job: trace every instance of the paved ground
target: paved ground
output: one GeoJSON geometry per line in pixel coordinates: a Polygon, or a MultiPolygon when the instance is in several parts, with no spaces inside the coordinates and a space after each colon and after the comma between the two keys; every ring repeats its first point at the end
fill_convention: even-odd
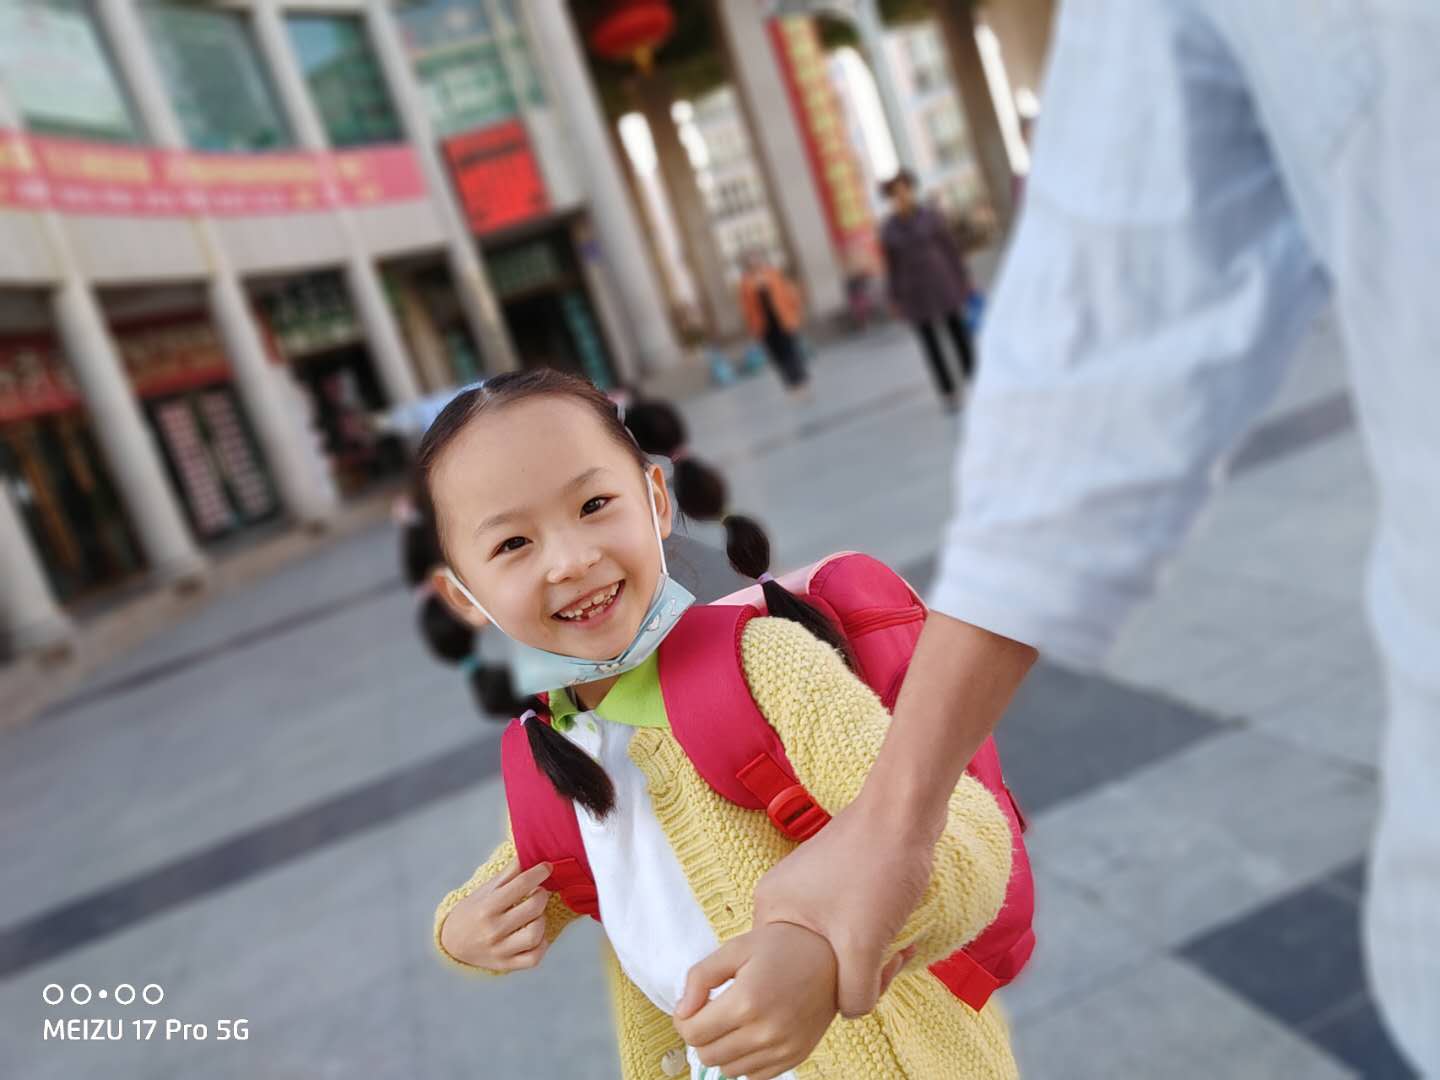
{"type": "MultiPolygon", "coordinates": [[[[335,541],[246,590],[230,593],[91,677],[31,724],[0,734],[0,866],[0,1078],[615,1077],[615,1064],[593,929],[569,932],[538,973],[502,981],[466,980],[433,961],[427,944],[433,903],[487,852],[497,833],[496,729],[474,713],[458,677],[427,660],[411,629],[413,602],[397,582],[393,537],[381,526],[335,541]],[[209,1040],[153,1039],[73,1043],[42,1040],[45,1018],[207,1021],[209,1040]],[[47,983],[162,986],[163,1004],[45,1006],[41,992],[47,983]],[[249,1039],[218,1043],[217,1020],[246,1018],[249,1039]]],[[[1362,861],[1375,800],[1375,744],[1382,701],[1359,602],[1359,576],[1372,502],[1331,332],[1323,328],[1160,596],[1131,625],[1105,673],[1082,675],[1044,666],[1005,725],[1003,745],[1013,784],[1032,813],[1041,945],[1031,971],[1006,995],[1027,1077],[1403,1077],[1365,996],[1355,929],[1362,861]]],[[[768,376],[688,402],[695,450],[725,464],[739,505],[770,523],[785,566],[840,548],[868,549],[924,581],[949,500],[949,461],[959,425],[940,415],[912,341],[893,328],[826,348],[817,369],[818,401],[795,411],[768,376]]]]}

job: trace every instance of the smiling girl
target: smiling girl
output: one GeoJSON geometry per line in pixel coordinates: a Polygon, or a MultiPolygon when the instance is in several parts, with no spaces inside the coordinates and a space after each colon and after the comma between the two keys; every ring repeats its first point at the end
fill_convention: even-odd
{"type": "MultiPolygon", "coordinates": [[[[437,419],[420,446],[420,465],[447,565],[433,578],[437,592],[472,626],[494,625],[515,642],[513,671],[519,693],[547,693],[548,712],[520,719],[533,765],[560,796],[573,802],[609,945],[622,1068],[627,1080],[668,1076],[872,1080],[1015,1076],[1006,1028],[993,1004],[975,1013],[923,969],[984,929],[1002,904],[1011,862],[1011,828],[990,793],[967,775],[955,791],[927,897],[895,944],[913,959],[869,1017],[836,1023],[836,961],[826,940],[791,923],[753,926],[753,887],[793,846],[764,815],[728,802],[701,778],[671,732],[657,650],[670,632],[700,609],[667,572],[661,544],[672,528],[675,507],[660,468],[646,459],[604,396],[584,381],[548,370],[501,375],[457,398],[437,419]],[[672,1021],[692,969],[723,944],[737,981],[692,1015],[672,1021]]],[[[770,616],[741,619],[738,649],[749,690],[808,792],[831,813],[854,798],[881,745],[888,716],[875,694],[848,668],[843,639],[823,616],[769,578],[769,543],[753,520],[722,512],[730,560],[738,572],[761,581],[770,616]]],[[[575,913],[561,898],[548,863],[522,867],[509,839],[436,911],[435,942],[444,956],[472,970],[501,973],[534,968],[575,913]]],[[[512,820],[530,812],[522,792],[506,792],[512,820]]],[[[712,483],[706,497],[723,505],[724,491],[712,483]]],[[[736,650],[735,634],[714,648],[736,650]]]]}

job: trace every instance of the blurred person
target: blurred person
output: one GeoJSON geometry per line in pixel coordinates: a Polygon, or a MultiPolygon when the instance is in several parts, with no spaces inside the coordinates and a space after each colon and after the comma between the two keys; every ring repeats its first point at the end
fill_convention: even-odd
{"type": "Polygon", "coordinates": [[[803,305],[799,289],[786,275],[771,263],[764,251],[752,250],[745,256],[744,267],[739,285],[739,301],[748,331],[765,349],[791,397],[804,399],[809,397],[809,380],[803,348],[798,333],[803,320],[803,305]]]}
{"type": "Polygon", "coordinates": [[[1367,574],[1367,605],[1384,666],[1389,711],[1380,753],[1381,807],[1369,863],[1364,932],[1370,976],[1388,1029],[1422,1075],[1440,1076],[1440,535],[1439,319],[1432,295],[1440,261],[1440,76],[1440,6],[1416,0],[1317,5],[1306,0],[1074,0],[1062,5],[1023,213],[987,318],[984,368],[957,468],[958,510],[948,529],[931,609],[879,761],[856,802],[759,885],[756,920],[781,920],[824,932],[840,957],[841,1011],[854,1015],[873,1009],[895,932],[923,890],[948,787],[1002,715],[1038,651],[1074,667],[1098,664],[1128,611],[1147,596],[1211,493],[1221,464],[1274,397],[1299,338],[1328,298],[1339,315],[1362,432],[1379,490],[1378,526],[1367,574]]]}
{"type": "Polygon", "coordinates": [[[962,253],[947,221],[938,211],[918,201],[915,176],[904,168],[881,186],[882,193],[890,200],[894,211],[881,227],[881,244],[885,262],[889,300],[896,311],[914,327],[921,340],[945,409],[951,412],[958,410],[961,396],[942,351],[938,327],[942,322],[947,328],[958,357],[962,380],[969,380],[974,370],[973,348],[964,315],[971,284],[962,253]]]}
{"type": "MultiPolygon", "coordinates": [[[[845,640],[826,617],[769,577],[769,542],[755,521],[728,511],[724,480],[682,449],[684,433],[673,410],[632,407],[626,415],[644,434],[633,440],[609,403],[585,381],[553,371],[501,374],[456,399],[428,431],[418,457],[446,564],[434,587],[473,627],[493,624],[514,640],[517,690],[547,696],[508,730],[501,760],[512,836],[436,910],[435,941],[444,958],[497,975],[535,967],[579,910],[603,916],[624,1076],[792,1078],[816,1075],[803,1064],[815,1049],[827,1072],[858,1080],[1016,1076],[1005,1025],[994,1006],[975,1012],[926,973],[908,975],[872,1018],[835,1025],[835,955],[822,937],[801,927],[774,924],[749,932],[748,888],[791,847],[769,818],[726,801],[703,779],[673,730],[666,706],[680,679],[712,672],[705,661],[726,655],[800,780],[821,800],[842,805],[870,767],[888,718],[877,697],[848,667],[845,640]],[[677,506],[689,516],[723,521],[735,570],[761,584],[769,617],[739,607],[691,609],[692,598],[669,577],[662,549],[677,506]],[[715,964],[741,968],[781,1001],[757,1017],[747,995],[720,994],[678,1026],[670,1021],[691,965],[721,944],[715,964]],[[522,863],[519,853],[542,821],[582,846],[564,860],[522,863]],[[675,463],[674,493],[640,447],[662,445],[675,463]],[[677,631],[685,650],[656,652],[677,631]],[[587,873],[583,899],[574,889],[583,862],[587,873]]],[[[968,776],[956,784],[938,846],[944,870],[909,929],[906,946],[927,962],[982,931],[1002,906],[1012,859],[1011,827],[991,792],[968,776]]]]}

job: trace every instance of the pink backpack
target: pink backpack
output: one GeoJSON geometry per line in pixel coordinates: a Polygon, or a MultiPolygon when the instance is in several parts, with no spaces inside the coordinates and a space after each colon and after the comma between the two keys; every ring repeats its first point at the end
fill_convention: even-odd
{"type": "MultiPolygon", "coordinates": [[[[740,806],[764,811],[782,833],[799,843],[818,832],[830,819],[798,781],[779,738],[753,702],[741,665],[741,635],[748,620],[765,609],[762,589],[756,585],[712,604],[692,607],[659,647],[659,678],[671,731],[700,775],[719,793],[740,806]]],[[[863,554],[841,553],[781,579],[779,583],[826,614],[849,641],[860,676],[892,709],[926,615],[926,608],[907,583],[886,566],[863,554]]],[[[929,970],[961,1000],[978,1012],[996,989],[1015,979],[1034,949],[1032,876],[1022,837],[1025,821],[1004,781],[994,740],[987,740],[966,770],[993,793],[1010,822],[1014,838],[1013,862],[1004,903],[994,921],[971,942],[929,970]]],[[[545,860],[554,868],[546,883],[574,912],[600,919],[597,893],[571,801],[559,795],[534,763],[522,725],[513,720],[502,737],[502,770],[519,864],[527,868],[545,860]]]]}

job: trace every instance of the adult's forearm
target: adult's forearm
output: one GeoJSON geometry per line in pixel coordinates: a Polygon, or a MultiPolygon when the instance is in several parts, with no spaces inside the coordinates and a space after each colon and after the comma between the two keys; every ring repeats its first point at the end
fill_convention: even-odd
{"type": "Polygon", "coordinates": [[[936,612],[930,612],[895,708],[889,733],[862,795],[877,812],[893,815],[897,822],[937,838],[944,824],[948,799],[971,759],[996,726],[1039,653],[1032,647],[936,612]]]}

